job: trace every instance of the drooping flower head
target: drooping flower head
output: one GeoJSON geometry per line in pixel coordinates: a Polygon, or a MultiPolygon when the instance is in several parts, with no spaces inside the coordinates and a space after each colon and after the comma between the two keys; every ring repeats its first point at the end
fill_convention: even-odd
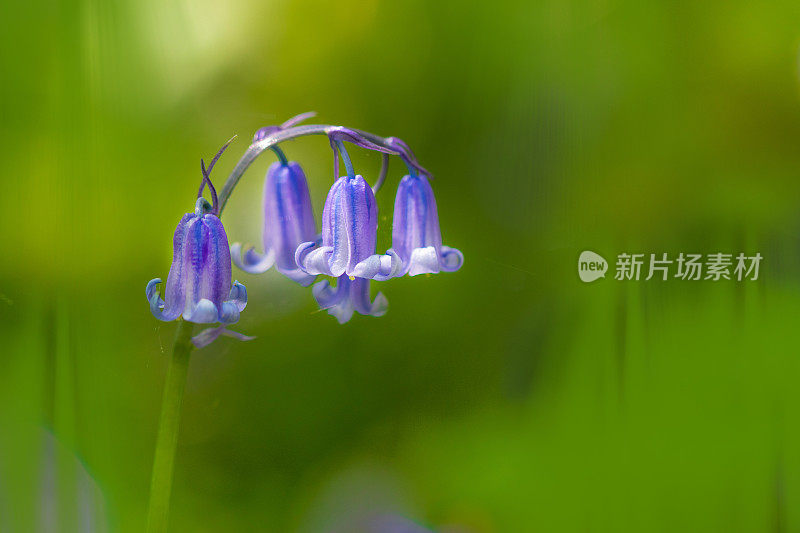
{"type": "Polygon", "coordinates": [[[314,285],[312,292],[318,304],[341,323],[347,322],[355,312],[365,315],[382,316],[389,305],[386,299],[380,292],[372,302],[369,293],[371,279],[386,280],[396,275],[401,265],[399,257],[392,251],[382,255],[376,253],[378,215],[376,202],[373,190],[361,176],[355,174],[350,160],[339,136],[349,139],[350,131],[336,131],[331,136],[331,144],[334,150],[334,173],[338,175],[338,156],[341,152],[348,174],[337,179],[328,193],[323,211],[321,243],[308,241],[297,248],[296,261],[299,267],[310,274],[322,274],[338,278],[336,288],[332,287],[328,281],[322,281],[314,285]]]}
{"type": "Polygon", "coordinates": [[[401,276],[407,274],[411,276],[428,273],[437,273],[441,271],[454,272],[463,265],[463,255],[459,250],[442,245],[442,241],[435,198],[427,176],[414,174],[403,177],[397,191],[393,216],[393,250],[400,257],[402,265],[397,275],[401,276]]]}
{"type": "MultiPolygon", "coordinates": [[[[442,245],[436,202],[429,182],[431,175],[419,162],[408,145],[396,137],[383,137],[358,129],[320,124],[297,125],[315,114],[307,113],[292,118],[280,125],[261,128],[227,180],[219,198],[222,207],[243,173],[260,153],[271,148],[280,159],[267,172],[264,188],[263,254],[235,243],[229,250],[238,266],[249,273],[260,273],[275,265],[278,271],[304,286],[311,284],[318,275],[330,276],[338,280],[317,282],[312,291],[319,305],[342,322],[347,322],[355,312],[377,316],[384,314],[387,307],[386,297],[379,293],[372,302],[369,295],[370,280],[383,281],[399,276],[459,270],[463,263],[463,256],[459,250],[442,245]],[[321,232],[317,235],[307,182],[299,164],[287,161],[278,143],[310,134],[327,134],[333,148],[335,180],[326,198],[322,216],[321,232]],[[408,175],[401,180],[395,201],[392,237],[394,246],[383,254],[376,253],[378,214],[375,196],[387,177],[389,157],[393,155],[399,157],[408,168],[408,175]],[[381,170],[372,187],[356,173],[344,147],[345,142],[383,154],[381,170]],[[347,171],[343,177],[338,172],[340,154],[347,171]]],[[[215,252],[213,260],[205,253],[227,239],[218,218],[216,194],[203,166],[204,178],[198,198],[206,185],[211,189],[212,205],[199,200],[195,214],[186,214],[176,231],[174,261],[167,284],[166,302],[156,292],[157,279],[148,284],[147,293],[154,314],[165,321],[182,315],[185,319],[198,322],[220,321],[223,331],[204,333],[209,338],[225,333],[223,326],[239,318],[232,310],[243,306],[244,287],[235,282],[225,300],[221,295],[225,279],[230,286],[230,256],[215,252]]]]}
{"type": "Polygon", "coordinates": [[[238,321],[240,312],[246,306],[246,289],[239,282],[231,283],[231,267],[227,236],[219,218],[211,212],[211,205],[203,198],[198,198],[195,212],[184,215],[176,229],[173,240],[173,261],[168,275],[164,301],[160,298],[157,286],[161,281],[160,277],[153,279],[147,284],[147,295],[153,315],[160,320],[170,321],[182,316],[184,320],[197,323],[217,323],[230,324],[238,321]]]}
{"type": "Polygon", "coordinates": [[[242,246],[237,242],[230,248],[234,263],[241,269],[250,273],[263,273],[275,264],[278,271],[302,285],[309,286],[316,277],[300,270],[295,261],[295,251],[301,243],[316,240],[316,229],[307,182],[301,167],[297,162],[282,162],[272,163],[267,173],[264,186],[263,208],[264,214],[263,237],[264,255],[257,253],[252,247],[242,254],[242,246]]]}
{"type": "MultiPolygon", "coordinates": [[[[156,277],[147,284],[146,294],[153,315],[160,320],[171,321],[181,316],[184,320],[200,324],[221,323],[223,327],[215,329],[213,334],[206,334],[194,343],[205,345],[222,333],[234,336],[239,335],[224,331],[224,326],[237,322],[247,303],[247,294],[244,285],[236,281],[231,282],[231,261],[227,236],[223,226],[215,211],[215,207],[201,196],[197,200],[194,212],[185,214],[177,226],[173,240],[173,258],[166,284],[165,298],[161,299],[157,286],[162,280],[156,277]]],[[[204,177],[200,193],[207,181],[212,191],[212,197],[216,203],[216,193],[210,183],[207,172],[201,161],[204,177]]],[[[212,166],[222,151],[224,147],[212,162],[212,166]]]]}
{"type": "Polygon", "coordinates": [[[312,242],[303,243],[297,248],[296,261],[299,267],[309,274],[322,274],[334,277],[345,275],[351,277],[381,280],[388,279],[396,274],[400,266],[400,259],[393,251],[383,255],[375,254],[378,222],[376,201],[372,190],[361,175],[339,177],[329,192],[324,206],[322,220],[322,245],[312,242]]]}

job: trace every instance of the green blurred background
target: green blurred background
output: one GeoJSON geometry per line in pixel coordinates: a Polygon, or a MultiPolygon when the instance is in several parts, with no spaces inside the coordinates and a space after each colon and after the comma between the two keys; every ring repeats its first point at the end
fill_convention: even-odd
{"type": "MultiPolygon", "coordinates": [[[[208,158],[234,133],[240,135],[214,170],[219,186],[257,129],[307,110],[319,111],[318,121],[402,137],[433,174],[444,241],[466,255],[461,272],[376,283],[391,303],[386,317],[356,317],[344,327],[316,307],[310,293],[272,271],[260,277],[234,272],[248,288],[251,302],[236,329],[259,338],[246,344],[225,338],[192,355],[176,463],[171,520],[173,531],[359,532],[366,517],[391,514],[440,532],[617,531],[800,531],[799,246],[800,92],[797,85],[800,8],[796,2],[653,2],[605,0],[522,2],[345,1],[334,2],[98,0],[13,0],[0,6],[0,176],[0,531],[141,531],[144,526],[153,449],[169,350],[176,325],[153,319],[143,293],[146,282],[169,272],[172,233],[181,215],[193,208],[201,156],[208,158]],[[760,252],[764,257],[758,282],[578,281],[576,259],[587,248],[613,261],[618,253],[760,252]]],[[[245,176],[224,217],[231,240],[259,242],[261,181],[273,155],[265,153],[245,176]]],[[[300,161],[308,174],[317,217],[332,179],[331,154],[325,139],[312,137],[285,144],[288,158],[300,161]]],[[[403,169],[395,160],[381,195],[380,250],[390,242],[392,194],[403,169]]],[[[357,171],[374,181],[381,157],[352,149],[357,171]]]]}

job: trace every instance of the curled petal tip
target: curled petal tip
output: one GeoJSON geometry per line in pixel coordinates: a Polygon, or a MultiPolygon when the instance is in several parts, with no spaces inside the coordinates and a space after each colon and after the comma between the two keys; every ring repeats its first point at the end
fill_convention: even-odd
{"type": "Polygon", "coordinates": [[[385,255],[381,256],[381,270],[372,278],[377,281],[385,281],[395,277],[402,276],[403,264],[402,260],[392,247],[390,248],[385,255]]]}
{"type": "Polygon", "coordinates": [[[162,278],[154,278],[147,283],[146,290],[146,296],[149,301],[152,298],[153,294],[157,293],[157,285],[162,282],[162,278]]]}
{"type": "Polygon", "coordinates": [[[254,247],[250,247],[242,253],[242,245],[238,242],[231,245],[230,252],[233,263],[240,269],[251,274],[259,274],[265,272],[272,267],[275,261],[275,257],[274,253],[269,253],[262,255],[255,251],[254,247]]]}
{"type": "Polygon", "coordinates": [[[238,281],[234,281],[229,294],[229,301],[235,305],[239,312],[243,311],[247,304],[247,294],[246,287],[238,281]]]}
{"type": "Polygon", "coordinates": [[[463,265],[464,258],[462,252],[458,249],[442,246],[441,251],[442,259],[441,264],[442,270],[449,272],[454,272],[460,269],[463,265]]]}
{"type": "Polygon", "coordinates": [[[164,321],[171,321],[176,319],[180,312],[170,309],[164,312],[165,301],[160,298],[160,294],[157,288],[158,284],[162,281],[160,278],[156,278],[147,283],[146,294],[149,304],[151,312],[155,318],[164,321]]]}
{"type": "Polygon", "coordinates": [[[363,260],[356,264],[349,276],[351,280],[355,277],[358,277],[367,279],[371,279],[380,273],[381,266],[381,256],[375,254],[363,260]]]}
{"type": "Polygon", "coordinates": [[[332,266],[329,263],[330,258],[334,251],[334,248],[330,246],[319,246],[314,242],[306,242],[298,246],[295,255],[295,260],[299,268],[308,275],[329,275],[337,278],[342,272],[338,272],[339,269],[336,265],[332,266]]]}
{"type": "Polygon", "coordinates": [[[160,319],[158,320],[168,321],[168,319],[164,317],[162,309],[164,305],[163,300],[161,300],[157,291],[153,294],[152,294],[148,300],[149,302],[151,312],[155,318],[160,319]]]}
{"type": "Polygon", "coordinates": [[[399,275],[402,268],[402,261],[393,249],[388,249],[387,254],[381,255],[375,254],[356,264],[351,276],[380,281],[385,281],[399,275]]]}

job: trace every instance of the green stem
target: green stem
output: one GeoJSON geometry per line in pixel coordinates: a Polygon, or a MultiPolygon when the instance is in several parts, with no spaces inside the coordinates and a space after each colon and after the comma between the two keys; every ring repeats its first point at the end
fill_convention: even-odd
{"type": "Polygon", "coordinates": [[[154,458],[147,526],[147,533],[162,533],[167,531],[168,514],[173,474],[174,460],[178,434],[181,407],[191,352],[193,348],[191,341],[193,327],[191,323],[181,320],[178,325],[172,353],[167,373],[154,458]]]}
{"type": "Polygon", "coordinates": [[[280,149],[277,145],[273,145],[270,149],[275,153],[279,160],[282,166],[286,166],[288,165],[288,161],[284,153],[281,148],[280,149]]]}

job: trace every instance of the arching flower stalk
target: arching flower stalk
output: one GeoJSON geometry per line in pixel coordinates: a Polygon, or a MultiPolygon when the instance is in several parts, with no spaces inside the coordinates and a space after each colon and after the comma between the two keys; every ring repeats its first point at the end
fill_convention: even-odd
{"type": "Polygon", "coordinates": [[[247,303],[246,288],[231,276],[231,259],[247,273],[261,273],[272,267],[303,286],[310,285],[319,274],[336,278],[335,288],[325,279],[311,288],[318,305],[344,324],[355,314],[382,316],[389,305],[381,292],[370,299],[370,280],[385,281],[398,276],[459,270],[464,261],[460,251],[442,245],[436,204],[429,181],[431,177],[405,142],[395,137],[384,138],[368,132],[340,126],[300,124],[315,114],[306,112],[278,125],[258,129],[252,142],[227,179],[218,196],[209,174],[230,141],[218,152],[207,169],[201,159],[203,177],[193,212],[183,216],[173,235],[173,258],[163,300],[157,288],[161,281],[158,277],[147,284],[146,295],[153,315],[164,322],[180,319],[167,374],[154,461],[148,517],[148,532],[166,531],[181,401],[188,368],[189,356],[193,347],[205,347],[221,335],[247,340],[253,338],[229,331],[226,326],[237,322],[247,303]],[[264,184],[262,254],[251,248],[244,252],[237,242],[231,248],[220,218],[228,200],[245,171],[262,152],[272,149],[280,160],[269,168],[264,184]],[[334,152],[334,182],[324,204],[321,236],[317,235],[306,177],[298,163],[288,161],[278,144],[307,135],[327,135],[334,152]],[[386,180],[389,156],[399,156],[410,172],[400,181],[395,202],[393,226],[393,247],[383,254],[376,253],[378,214],[375,196],[386,180]],[[382,153],[381,169],[372,187],[355,171],[343,143],[382,153]],[[192,324],[220,324],[192,336],[192,324]],[[339,156],[343,160],[347,175],[339,176],[339,156]],[[210,190],[211,202],[202,197],[205,186],[210,190]]]}

